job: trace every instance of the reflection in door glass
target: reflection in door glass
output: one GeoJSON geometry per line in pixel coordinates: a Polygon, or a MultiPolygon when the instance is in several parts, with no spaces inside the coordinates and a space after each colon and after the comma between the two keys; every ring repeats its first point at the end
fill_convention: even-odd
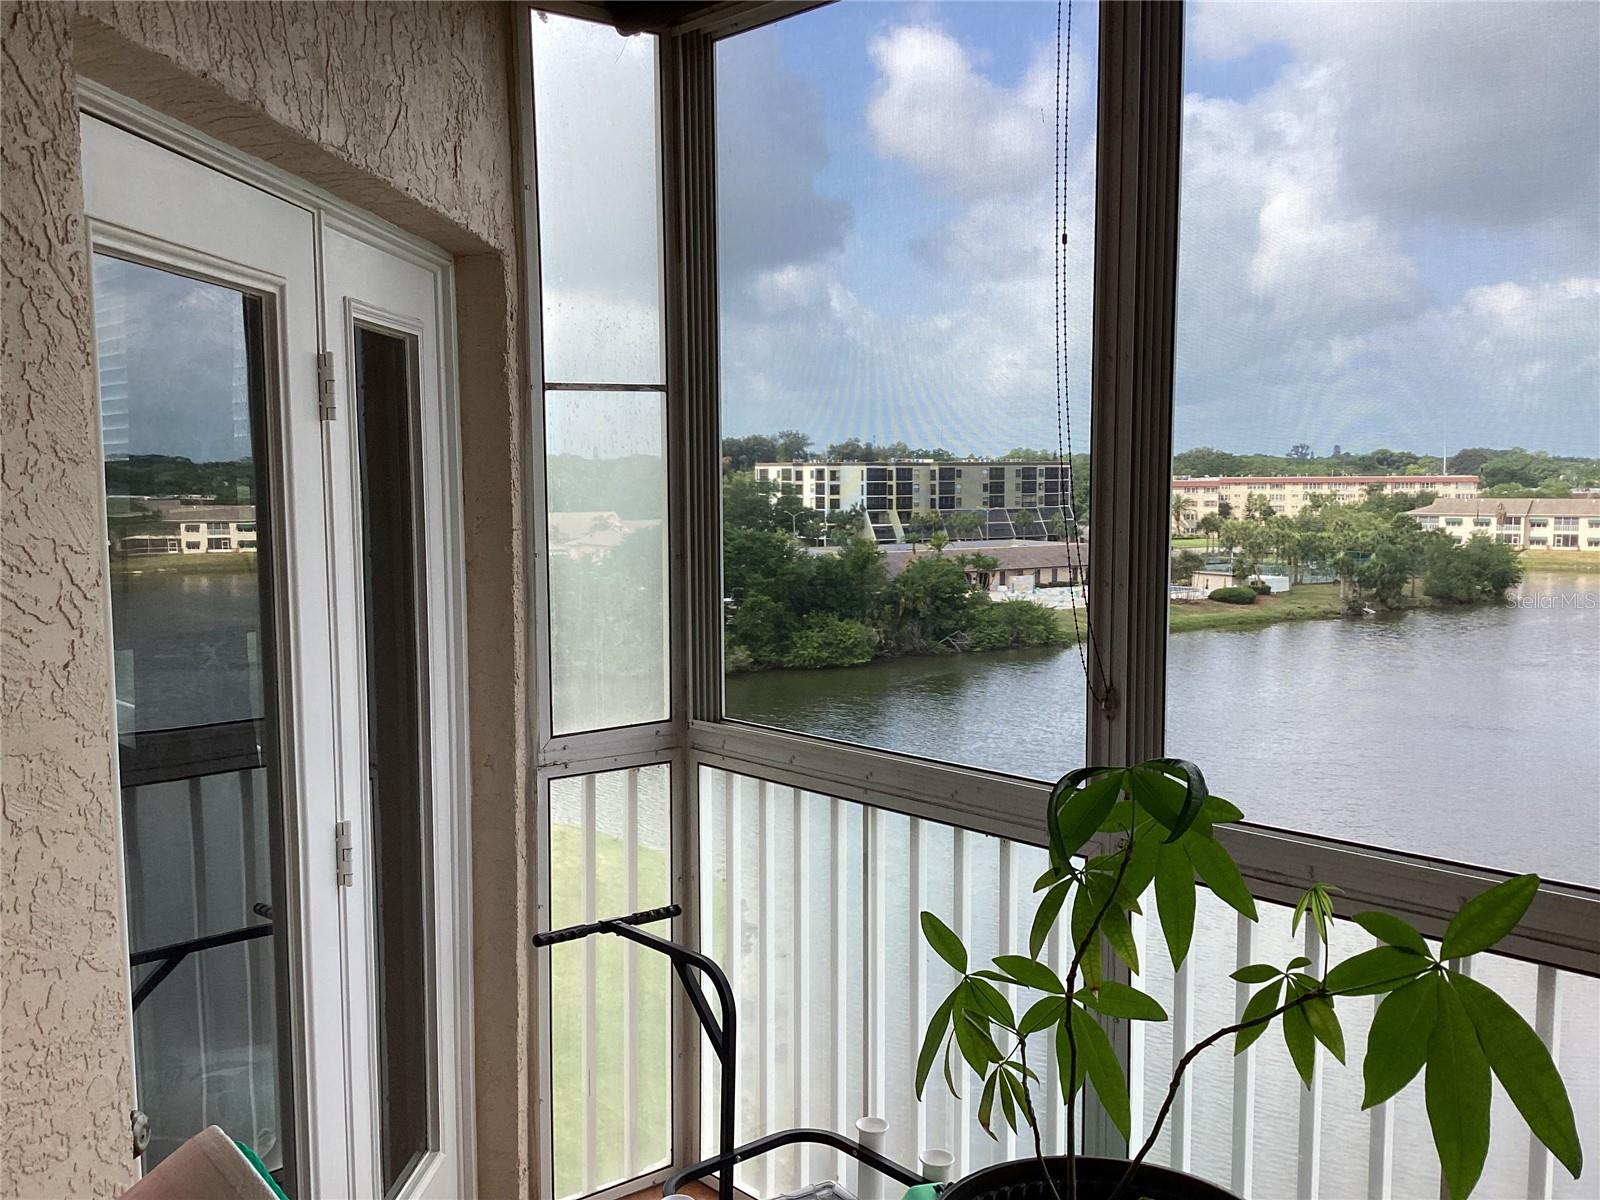
{"type": "Polygon", "coordinates": [[[364,609],[366,621],[367,731],[372,840],[377,867],[374,892],[378,980],[376,1020],[380,1094],[379,1144],[384,1193],[392,1194],[411,1163],[432,1145],[433,1097],[425,846],[426,798],[423,769],[426,749],[420,651],[412,415],[413,343],[407,338],[358,326],[354,332],[357,415],[361,473],[364,609]]]}
{"type": "Polygon", "coordinates": [[[263,549],[271,544],[260,427],[264,407],[263,305],[259,297],[98,254],[93,265],[102,414],[114,657],[138,1103],[152,1121],[147,1169],[208,1124],[251,1147],[280,1178],[292,1179],[281,1099],[289,1095],[279,1024],[278,945],[273,923],[279,892],[278,765],[274,757],[271,584],[263,549]]]}

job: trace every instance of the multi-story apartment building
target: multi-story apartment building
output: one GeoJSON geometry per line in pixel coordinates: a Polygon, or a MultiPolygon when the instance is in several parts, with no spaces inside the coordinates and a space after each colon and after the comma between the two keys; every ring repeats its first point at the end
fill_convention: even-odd
{"type": "Polygon", "coordinates": [[[1440,499],[1410,513],[1426,530],[1443,530],[1462,542],[1476,534],[1490,535],[1507,544],[1529,548],[1600,553],[1600,499],[1583,497],[1565,498],[1521,498],[1481,497],[1467,500],[1440,499]]]}
{"type": "Polygon", "coordinates": [[[1175,525],[1180,533],[1190,530],[1207,515],[1220,512],[1243,518],[1251,497],[1264,496],[1275,513],[1293,516],[1319,497],[1331,497],[1340,502],[1359,502],[1367,497],[1369,489],[1377,487],[1385,494],[1430,491],[1441,499],[1462,499],[1478,495],[1479,479],[1476,475],[1354,475],[1350,476],[1259,476],[1175,477],[1172,482],[1172,494],[1194,502],[1183,510],[1180,523],[1175,505],[1175,525]]]}
{"type": "Polygon", "coordinates": [[[124,555],[146,555],[234,553],[258,549],[255,505],[186,504],[176,500],[141,500],[163,520],[160,529],[145,528],[119,536],[114,532],[113,552],[124,555]]]}
{"type": "Polygon", "coordinates": [[[969,514],[963,536],[989,538],[1060,538],[1062,518],[1071,519],[1071,467],[1057,462],[923,459],[872,463],[829,461],[756,463],[755,478],[797,492],[812,510],[827,512],[861,507],[867,514],[877,541],[904,541],[905,528],[915,514],[932,513],[955,520],[957,512],[969,514]]]}

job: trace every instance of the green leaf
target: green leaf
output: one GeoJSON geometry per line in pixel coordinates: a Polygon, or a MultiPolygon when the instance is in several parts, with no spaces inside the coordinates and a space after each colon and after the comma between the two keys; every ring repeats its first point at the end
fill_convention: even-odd
{"type": "Polygon", "coordinates": [[[1086,1062],[1087,1075],[1100,1102],[1125,1140],[1129,1137],[1131,1124],[1128,1088],[1121,1064],[1104,1029],[1082,1009],[1073,1006],[1070,1013],[1074,1038],[1078,1045],[1078,1053],[1086,1062]]]}
{"type": "Polygon", "coordinates": [[[1220,844],[1204,838],[1190,837],[1184,841],[1184,847],[1197,873],[1219,898],[1252,921],[1258,919],[1254,901],[1232,858],[1220,844]]]}
{"type": "Polygon", "coordinates": [[[1199,825],[1207,825],[1235,823],[1243,820],[1244,813],[1230,802],[1214,794],[1208,795],[1202,806],[1199,825]]]}
{"type": "Polygon", "coordinates": [[[1029,941],[1030,954],[1036,959],[1041,952],[1057,919],[1070,888],[1070,881],[1063,880],[1052,885],[1041,900],[1032,924],[1029,941]]]}
{"type": "Polygon", "coordinates": [[[1363,1061],[1364,1091],[1362,1109],[1368,1109],[1394,1096],[1413,1079],[1426,1061],[1429,1043],[1437,1014],[1437,989],[1440,983],[1438,974],[1430,973],[1392,992],[1379,1003],[1369,1029],[1366,1055],[1363,1061]]]}
{"type": "Polygon", "coordinates": [[[1377,994],[1394,990],[1433,965],[1430,958],[1391,946],[1380,946],[1354,956],[1333,967],[1326,975],[1325,986],[1330,992],[1353,996],[1377,994]]]}
{"type": "Polygon", "coordinates": [[[1138,897],[1144,893],[1153,879],[1164,844],[1154,837],[1155,823],[1147,823],[1136,830],[1128,864],[1119,887],[1119,901],[1138,912],[1138,897]]]}
{"type": "Polygon", "coordinates": [[[1086,768],[1066,774],[1054,787],[1047,809],[1052,858],[1058,866],[1070,859],[1094,835],[1121,793],[1124,771],[1101,768],[1086,768]],[[1087,783],[1096,772],[1105,772],[1087,783]]]}
{"type": "Polygon", "coordinates": [[[980,1125],[991,1138],[997,1140],[991,1125],[993,1108],[995,1098],[1001,1073],[997,1071],[989,1077],[984,1086],[980,1099],[977,1115],[980,1125]]]}
{"type": "Polygon", "coordinates": [[[999,1092],[1004,1116],[1008,1126],[1014,1131],[1017,1127],[1017,1116],[1013,1093],[1015,1082],[1010,1075],[1000,1070],[997,1074],[1001,1082],[999,1092]]]}
{"type": "Polygon", "coordinates": [[[1127,984],[1108,979],[1103,981],[1097,990],[1080,993],[1079,997],[1084,1004],[1108,1016],[1132,1020],[1163,1021],[1169,1016],[1162,1006],[1151,996],[1127,984]]]}
{"type": "Polygon", "coordinates": [[[1292,913],[1291,934],[1297,933],[1300,924],[1313,897],[1313,892],[1309,889],[1302,893],[1292,913]]]}
{"type": "Polygon", "coordinates": [[[1282,1034],[1295,1068],[1307,1087],[1312,1083],[1315,1064],[1315,1043],[1313,1031],[1306,1012],[1306,1005],[1302,1004],[1285,1012],[1282,1018],[1282,1034]]]}
{"type": "Polygon", "coordinates": [[[1538,875],[1528,874],[1506,881],[1467,901],[1447,928],[1440,952],[1441,960],[1461,958],[1489,948],[1518,925],[1537,892],[1540,882],[1538,875]]]}
{"type": "Polygon", "coordinates": [[[1033,958],[1019,955],[999,955],[994,958],[994,963],[1016,983],[1035,990],[1063,995],[1065,989],[1061,981],[1051,968],[1033,958]]]}
{"type": "Polygon", "coordinates": [[[1158,761],[1165,772],[1180,779],[1185,787],[1185,797],[1177,822],[1171,829],[1167,842],[1174,843],[1192,826],[1200,815],[1209,793],[1203,774],[1197,765],[1189,761],[1176,758],[1165,758],[1158,761]]]}
{"type": "Polygon", "coordinates": [[[1140,973],[1140,962],[1137,943],[1133,935],[1127,913],[1113,904],[1106,914],[1101,926],[1105,939],[1117,955],[1135,976],[1140,973]]]}
{"type": "Polygon", "coordinates": [[[1103,984],[1103,939],[1097,933],[1087,947],[1080,962],[1080,969],[1084,988],[1095,989],[1103,984]]]}
{"type": "Polygon", "coordinates": [[[1234,1055],[1241,1053],[1263,1035],[1270,1027],[1271,1021],[1262,1019],[1277,1008],[1284,981],[1279,979],[1265,986],[1250,999],[1241,1016],[1241,1023],[1246,1026],[1235,1035],[1234,1055]]]}
{"type": "Polygon", "coordinates": [[[1024,1014],[1016,1029],[1019,1034],[1026,1036],[1036,1033],[1048,1028],[1060,1019],[1065,1010],[1066,1002],[1062,996],[1046,996],[1031,1006],[1024,1014]]]}
{"type": "Polygon", "coordinates": [[[990,1063],[999,1061],[1001,1057],[988,1032],[985,1024],[968,1010],[955,1020],[956,1041],[964,1059],[975,1074],[981,1077],[985,1074],[990,1063]]]}
{"type": "Polygon", "coordinates": [[[1174,969],[1182,964],[1191,946],[1195,919],[1196,891],[1193,866],[1184,847],[1161,845],[1156,862],[1155,893],[1161,927],[1174,969]]]}
{"type": "Polygon", "coordinates": [[[1490,1068],[1471,1022],[1453,986],[1438,986],[1438,1016],[1430,1038],[1425,1076],[1426,1106],[1441,1167],[1452,1200],[1465,1200],[1480,1177],[1488,1149],[1490,1126],[1490,1068]]]}
{"type": "Polygon", "coordinates": [[[1362,912],[1354,915],[1353,920],[1370,934],[1385,944],[1414,952],[1418,954],[1431,957],[1426,941],[1418,931],[1404,920],[1386,912],[1362,912]]]}
{"type": "Polygon", "coordinates": [[[934,912],[922,911],[920,918],[922,931],[925,939],[940,957],[958,973],[965,974],[968,962],[967,952],[959,937],[934,912]]]}
{"type": "Polygon", "coordinates": [[[1128,770],[1126,791],[1138,811],[1153,819],[1168,832],[1178,821],[1184,805],[1184,786],[1168,777],[1158,768],[1142,765],[1128,770]]]}
{"type": "Polygon", "coordinates": [[[1075,893],[1070,918],[1070,931],[1073,953],[1076,954],[1078,949],[1090,944],[1091,935],[1095,933],[1094,922],[1104,898],[1103,891],[1097,900],[1092,882],[1080,885],[1075,893]]]}
{"type": "Polygon", "coordinates": [[[949,1027],[951,1015],[957,1000],[957,992],[953,990],[934,1013],[927,1028],[918,1058],[916,1078],[916,1096],[921,1100],[925,1084],[949,1027]]]}
{"type": "Polygon", "coordinates": [[[1569,1096],[1547,1048],[1536,1032],[1502,997],[1478,981],[1451,971],[1451,985],[1472,1024],[1490,1067],[1536,1137],[1541,1141],[1576,1179],[1582,1172],[1582,1153],[1569,1096]]]}
{"type": "MultiPolygon", "coordinates": [[[[1015,1068],[1015,1073],[1005,1074],[1004,1085],[1009,1088],[1014,1101],[1017,1113],[1026,1121],[1032,1121],[1034,1117],[1031,1098],[1022,1076],[1022,1069],[1009,1062],[1006,1066],[1015,1068]]],[[[1020,1132],[1020,1125],[1014,1122],[1012,1128],[1020,1132]]],[[[1028,1077],[1036,1079],[1032,1071],[1027,1071],[1028,1077]]]]}
{"type": "Polygon", "coordinates": [[[1290,961],[1286,966],[1285,970],[1290,972],[1297,971],[1304,967],[1310,965],[1311,960],[1303,956],[1298,956],[1290,961]]]}
{"type": "Polygon", "coordinates": [[[1342,1065],[1345,1061],[1345,1045],[1341,1026],[1332,1002],[1324,997],[1318,997],[1306,1002],[1302,1007],[1312,1032],[1316,1038],[1342,1065]]]}
{"type": "Polygon", "coordinates": [[[1253,964],[1237,969],[1230,977],[1239,982],[1252,985],[1264,983],[1281,975],[1279,969],[1268,964],[1253,964]]]}
{"type": "Polygon", "coordinates": [[[973,1001],[973,1005],[990,1018],[1008,1029],[1015,1029],[1016,1021],[1012,1008],[1006,998],[992,983],[977,977],[969,977],[968,984],[973,1001]]]}

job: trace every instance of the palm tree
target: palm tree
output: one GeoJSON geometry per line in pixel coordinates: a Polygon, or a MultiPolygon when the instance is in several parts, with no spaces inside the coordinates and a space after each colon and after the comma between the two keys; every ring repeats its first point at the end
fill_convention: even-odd
{"type": "Polygon", "coordinates": [[[1215,513],[1208,513],[1199,520],[1195,527],[1196,531],[1204,534],[1207,539],[1208,549],[1212,547],[1224,528],[1224,522],[1222,517],[1215,513]]]}
{"type": "Polygon", "coordinates": [[[1195,501],[1192,497],[1174,492],[1171,498],[1171,512],[1174,532],[1180,534],[1186,532],[1197,506],[1195,501]]]}

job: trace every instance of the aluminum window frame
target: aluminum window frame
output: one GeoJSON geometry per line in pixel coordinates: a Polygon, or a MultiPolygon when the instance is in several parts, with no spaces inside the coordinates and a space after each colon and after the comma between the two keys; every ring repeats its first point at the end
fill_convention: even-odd
{"type": "MultiPolygon", "coordinates": [[[[1045,782],[729,719],[723,701],[719,305],[716,250],[715,49],[719,40],[822,6],[820,0],[761,0],[685,10],[645,9],[633,29],[657,33],[668,450],[670,717],[658,723],[551,737],[548,712],[534,716],[537,753],[527,793],[547,815],[549,778],[655,763],[670,764],[674,898],[684,907],[672,936],[699,944],[699,767],[716,767],[970,830],[1043,846],[1045,782]]],[[[1170,504],[1184,13],[1183,3],[1101,5],[1092,361],[1090,596],[1103,649],[1105,705],[1087,699],[1085,762],[1138,762],[1163,752],[1166,702],[1170,504]]],[[[1291,904],[1312,881],[1338,881],[1340,916],[1375,905],[1406,915],[1428,936],[1440,936],[1460,901],[1510,873],[1247,823],[1221,832],[1255,896],[1291,904]]],[[[1600,888],[1546,883],[1519,928],[1496,953],[1600,977],[1600,888]]],[[[523,453],[533,475],[543,471],[543,398],[531,53],[526,31],[515,39],[522,176],[530,414],[523,453]]],[[[681,996],[674,1013],[674,1159],[686,1163],[700,1156],[700,1025],[681,996]]],[[[530,673],[538,707],[548,704],[548,595],[542,593],[547,532],[541,488],[529,488],[530,594],[537,597],[530,673]]],[[[532,1044],[540,1102],[535,1106],[540,1177],[549,1185],[548,1002],[537,957],[531,973],[542,1020],[532,1044]]],[[[519,20],[537,8],[616,25],[623,10],[601,4],[524,1],[519,20]]],[[[1086,1115],[1086,1145],[1101,1153],[1126,1153],[1126,1145],[1096,1105],[1086,1115]]],[[[548,911],[547,831],[536,826],[533,910],[540,929],[548,911]]],[[[659,1181],[660,1172],[593,1194],[600,1200],[659,1181]]]]}

